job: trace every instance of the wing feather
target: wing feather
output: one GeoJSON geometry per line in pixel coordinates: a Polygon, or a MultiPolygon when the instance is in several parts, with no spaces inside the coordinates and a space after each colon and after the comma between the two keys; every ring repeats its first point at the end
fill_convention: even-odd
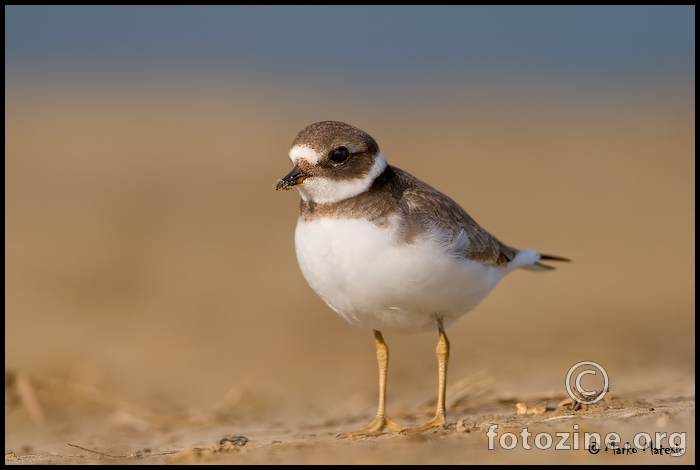
{"type": "Polygon", "coordinates": [[[489,265],[506,265],[516,256],[517,250],[507,246],[477,224],[460,206],[447,196],[400,169],[393,168],[402,188],[398,201],[405,218],[405,225],[403,232],[406,241],[411,242],[420,234],[427,230],[429,236],[445,246],[446,250],[456,256],[477,260],[489,265]]]}

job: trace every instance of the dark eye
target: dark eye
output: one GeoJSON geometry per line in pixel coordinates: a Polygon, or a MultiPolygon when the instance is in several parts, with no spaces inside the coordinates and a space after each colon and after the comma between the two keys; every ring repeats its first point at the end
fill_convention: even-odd
{"type": "Polygon", "coordinates": [[[347,148],[343,147],[339,147],[332,151],[329,158],[336,163],[343,163],[349,158],[350,154],[347,148]]]}

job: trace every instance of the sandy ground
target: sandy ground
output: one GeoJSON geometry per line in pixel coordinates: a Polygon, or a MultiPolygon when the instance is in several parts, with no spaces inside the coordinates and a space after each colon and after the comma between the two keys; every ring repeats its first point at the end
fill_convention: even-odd
{"type": "MultiPolygon", "coordinates": [[[[295,84],[286,87],[230,77],[225,80],[97,77],[81,80],[6,77],[6,200],[5,463],[162,463],[193,462],[270,463],[551,463],[695,463],[694,210],[694,86],[596,84],[565,89],[540,85],[471,84],[415,96],[413,89],[347,91],[295,84]],[[301,277],[292,246],[299,196],[294,192],[276,193],[271,186],[291,168],[285,153],[297,130],[323,118],[345,120],[373,134],[390,162],[424,179],[455,199],[482,225],[508,244],[569,257],[574,261],[550,273],[515,272],[507,277],[484,303],[447,331],[452,345],[448,382],[448,425],[435,431],[338,440],[334,435],[367,425],[376,410],[377,375],[372,333],[349,326],[318,299],[301,277]],[[577,409],[566,403],[565,376],[579,361],[596,361],[607,370],[611,390],[600,403],[577,409]],[[590,452],[581,445],[587,433],[617,433],[623,445],[642,433],[660,437],[661,452],[590,452]],[[673,432],[683,456],[663,454],[673,432]],[[535,437],[546,448],[546,434],[555,439],[549,450],[535,447],[535,437]],[[559,450],[557,433],[572,433],[568,438],[559,450]],[[487,431],[497,424],[492,451],[487,431]],[[530,432],[527,450],[520,434],[530,432]]],[[[431,418],[436,392],[435,334],[386,335],[390,351],[388,413],[402,425],[417,425],[431,418]]],[[[582,381],[588,389],[601,388],[591,375],[582,381]]]]}

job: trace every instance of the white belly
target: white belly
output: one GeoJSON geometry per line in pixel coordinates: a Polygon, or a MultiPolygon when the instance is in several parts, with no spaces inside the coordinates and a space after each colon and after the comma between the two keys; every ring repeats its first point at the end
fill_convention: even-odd
{"type": "Polygon", "coordinates": [[[475,307],[509,270],[504,267],[492,267],[470,260],[458,259],[447,253],[444,247],[429,239],[419,240],[410,245],[399,241],[393,228],[378,226],[363,219],[321,219],[306,222],[299,218],[295,234],[296,253],[302,273],[314,291],[333,309],[351,323],[382,331],[416,332],[435,328],[435,317],[440,316],[446,326],[475,307]]]}

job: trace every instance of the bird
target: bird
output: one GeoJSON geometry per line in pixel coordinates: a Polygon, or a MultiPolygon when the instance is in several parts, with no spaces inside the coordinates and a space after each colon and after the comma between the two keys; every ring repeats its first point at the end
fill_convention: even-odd
{"type": "Polygon", "coordinates": [[[295,250],[301,273],[315,293],[333,310],[352,324],[373,330],[379,374],[379,398],[377,414],[370,424],[359,430],[338,434],[340,438],[380,435],[386,429],[399,432],[408,430],[423,432],[446,424],[445,394],[450,345],[445,329],[480,303],[507,273],[519,268],[540,271],[556,269],[545,262],[570,260],[563,257],[542,254],[532,249],[519,250],[503,243],[480,226],[455,201],[407,172],[388,164],[375,139],[357,127],[338,121],[320,121],[304,127],[293,140],[288,154],[294,168],[274,185],[276,190],[298,189],[301,196],[300,211],[295,230],[295,250]],[[405,429],[389,417],[385,406],[389,350],[381,332],[411,333],[436,329],[438,334],[436,352],[438,363],[438,395],[435,416],[425,425],[405,429]]]}

